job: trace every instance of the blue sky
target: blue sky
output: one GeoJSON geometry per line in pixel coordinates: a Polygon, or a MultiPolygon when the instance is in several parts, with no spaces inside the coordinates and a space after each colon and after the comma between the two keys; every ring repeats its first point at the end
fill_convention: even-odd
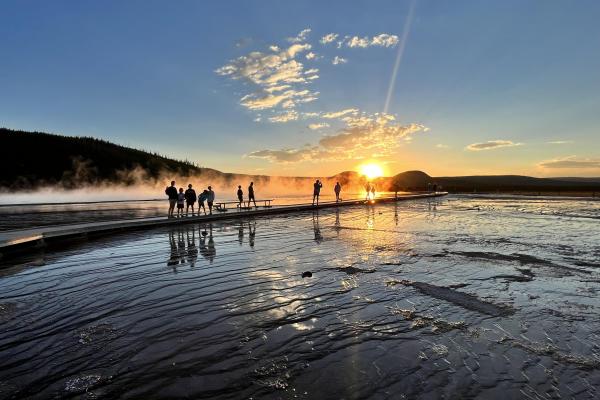
{"type": "Polygon", "coordinates": [[[151,150],[225,171],[287,175],[328,175],[373,161],[384,166],[388,174],[417,168],[434,175],[491,174],[513,173],[541,176],[600,176],[599,128],[600,124],[600,23],[600,3],[593,1],[387,1],[323,2],[241,1],[237,2],[163,1],[4,1],[0,15],[0,125],[11,128],[100,137],[126,145],[151,150]],[[401,59],[387,114],[384,109],[394,65],[401,49],[401,59]],[[330,43],[323,39],[330,34],[338,35],[330,43]]]}

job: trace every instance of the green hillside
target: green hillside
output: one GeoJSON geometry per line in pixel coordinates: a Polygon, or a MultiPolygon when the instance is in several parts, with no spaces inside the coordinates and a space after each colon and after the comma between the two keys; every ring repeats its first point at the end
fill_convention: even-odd
{"type": "Polygon", "coordinates": [[[170,159],[160,155],[126,147],[90,137],[73,137],[37,132],[18,131],[0,128],[0,187],[15,189],[31,189],[44,185],[56,185],[66,188],[74,188],[82,185],[103,182],[109,183],[134,184],[137,177],[129,172],[136,170],[143,172],[144,178],[157,179],[163,172],[183,175],[200,174],[200,168],[189,162],[170,159]]]}

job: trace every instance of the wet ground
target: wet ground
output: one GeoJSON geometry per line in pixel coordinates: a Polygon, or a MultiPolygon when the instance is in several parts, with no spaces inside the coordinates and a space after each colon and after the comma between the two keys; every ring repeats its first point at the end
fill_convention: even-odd
{"type": "Polygon", "coordinates": [[[591,201],[498,200],[451,197],[438,200],[425,200],[197,225],[124,234],[1,263],[0,277],[0,398],[333,398],[337,399],[390,398],[533,398],[599,398],[600,377],[600,231],[600,203],[591,201]]]}

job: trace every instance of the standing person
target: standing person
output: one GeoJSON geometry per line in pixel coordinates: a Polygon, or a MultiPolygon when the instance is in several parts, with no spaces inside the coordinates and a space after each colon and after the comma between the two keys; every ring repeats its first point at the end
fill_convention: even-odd
{"type": "Polygon", "coordinates": [[[192,188],[192,184],[188,184],[188,188],[185,192],[186,206],[186,215],[188,215],[190,207],[191,207],[192,211],[192,217],[194,214],[194,205],[196,201],[196,193],[194,189],[192,188]]]}
{"type": "Polygon", "coordinates": [[[313,195],[313,199],[312,204],[314,207],[315,203],[315,198],[316,200],[316,204],[318,205],[320,193],[320,191],[323,185],[322,184],[319,180],[316,180],[313,186],[314,188],[313,195]]]}
{"type": "Polygon", "coordinates": [[[435,182],[433,185],[433,192],[436,193],[437,193],[437,185],[435,182]]]}
{"type": "Polygon", "coordinates": [[[336,203],[340,201],[340,198],[341,186],[339,182],[336,182],[336,184],[334,188],[334,190],[336,197],[336,203]]]}
{"type": "Polygon", "coordinates": [[[375,199],[376,192],[375,189],[375,185],[371,185],[371,193],[372,197],[370,198],[375,199]]]}
{"type": "Polygon", "coordinates": [[[255,208],[257,208],[256,204],[254,191],[253,182],[251,182],[248,188],[248,207],[250,207],[250,202],[251,200],[254,204],[255,208]]]}
{"type": "Polygon", "coordinates": [[[369,200],[370,193],[371,189],[371,185],[368,181],[365,187],[366,192],[366,196],[365,200],[369,200]]]}
{"type": "Polygon", "coordinates": [[[241,184],[240,186],[239,184],[237,192],[237,197],[239,202],[238,206],[241,210],[243,203],[243,192],[241,188],[241,184]]]}
{"type": "Polygon", "coordinates": [[[173,217],[173,214],[175,206],[177,201],[178,195],[177,190],[175,186],[175,181],[171,181],[171,186],[167,187],[165,191],[165,193],[168,197],[169,201],[169,204],[168,217],[173,217]]]}
{"type": "Polygon", "coordinates": [[[209,214],[212,214],[212,209],[215,198],[215,192],[213,191],[211,186],[208,186],[207,202],[209,210],[209,214]]]}
{"type": "Polygon", "coordinates": [[[204,203],[208,198],[208,192],[209,191],[205,190],[198,196],[198,204],[199,202],[198,209],[198,216],[200,212],[200,208],[201,206],[203,210],[205,215],[206,215],[206,211],[204,203]]]}
{"type": "Polygon", "coordinates": [[[182,187],[181,189],[180,187],[177,200],[177,215],[178,217],[183,216],[183,212],[185,201],[185,194],[182,187]]]}

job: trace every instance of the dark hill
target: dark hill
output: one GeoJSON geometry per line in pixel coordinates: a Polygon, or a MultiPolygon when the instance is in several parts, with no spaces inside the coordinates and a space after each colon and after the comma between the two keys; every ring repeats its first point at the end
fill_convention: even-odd
{"type": "Polygon", "coordinates": [[[72,188],[87,184],[102,182],[128,184],[135,184],[136,177],[130,171],[140,171],[145,179],[158,179],[160,175],[166,172],[185,176],[200,173],[200,168],[189,162],[170,159],[160,155],[126,147],[90,137],[72,137],[36,132],[18,131],[0,128],[0,187],[15,189],[30,189],[44,185],[57,185],[66,188],[72,188]]]}

